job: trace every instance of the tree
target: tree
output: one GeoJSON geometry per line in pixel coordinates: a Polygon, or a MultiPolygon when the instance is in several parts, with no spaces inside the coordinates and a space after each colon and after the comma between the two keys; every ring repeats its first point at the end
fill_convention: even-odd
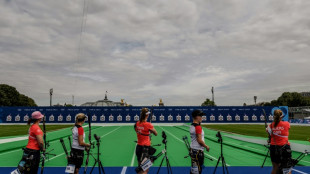
{"type": "Polygon", "coordinates": [[[23,95],[25,94],[20,94],[19,96],[19,100],[17,105],[20,106],[37,106],[35,103],[33,99],[29,98],[30,97],[23,95]]]}
{"type": "Polygon", "coordinates": [[[277,100],[273,100],[270,102],[271,106],[278,106],[278,101],[277,100]]]}
{"type": "Polygon", "coordinates": [[[34,101],[34,100],[18,92],[15,87],[10,86],[6,84],[0,84],[0,106],[37,106],[34,101]]]}
{"type": "Polygon", "coordinates": [[[0,106],[5,106],[6,103],[9,103],[9,101],[7,97],[4,92],[0,90],[0,106]]]}
{"type": "Polygon", "coordinates": [[[0,87],[0,92],[1,90],[4,94],[6,99],[6,103],[1,104],[4,106],[15,106],[18,101],[19,97],[19,93],[16,89],[16,88],[5,84],[1,84],[0,87]]]}
{"type": "Polygon", "coordinates": [[[200,105],[203,106],[216,106],[215,102],[211,101],[209,98],[205,98],[207,99],[200,105]]]}
{"type": "Polygon", "coordinates": [[[305,106],[309,106],[310,104],[310,99],[302,96],[300,93],[296,92],[284,92],[277,100],[273,100],[269,103],[267,102],[263,105],[266,106],[287,106],[292,107],[305,106]]]}
{"type": "Polygon", "coordinates": [[[262,106],[272,106],[271,102],[264,102],[262,106]]]}
{"type": "Polygon", "coordinates": [[[306,98],[305,96],[306,104],[307,102],[306,106],[310,106],[310,98],[306,98]]]}
{"type": "Polygon", "coordinates": [[[278,105],[284,106],[295,107],[302,106],[306,106],[308,104],[308,100],[299,93],[295,92],[284,92],[277,100],[278,105]]]}

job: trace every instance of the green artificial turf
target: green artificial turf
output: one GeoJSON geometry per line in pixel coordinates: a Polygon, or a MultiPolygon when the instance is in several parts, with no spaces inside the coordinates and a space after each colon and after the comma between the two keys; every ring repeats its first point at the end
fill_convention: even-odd
{"type": "MultiPolygon", "coordinates": [[[[18,136],[22,135],[26,135],[28,134],[28,130],[30,126],[26,125],[0,125],[0,137],[18,136]]],[[[46,130],[47,132],[61,129],[71,127],[73,127],[72,123],[71,125],[46,125],[46,130]]],[[[40,126],[43,131],[43,127],[41,123],[40,126]]]]}
{"type": "MultiPolygon", "coordinates": [[[[265,125],[242,124],[214,124],[212,125],[202,125],[205,127],[211,129],[229,132],[245,135],[252,136],[263,137],[267,137],[267,134],[265,130],[265,125]]],[[[309,135],[310,130],[310,126],[295,126],[291,125],[291,128],[289,132],[289,139],[292,140],[298,140],[307,141],[310,137],[310,133],[309,135]]]]}
{"type": "MultiPolygon", "coordinates": [[[[117,126],[93,126],[91,131],[92,135],[97,134],[100,138],[100,158],[104,166],[110,167],[125,166],[137,166],[137,160],[135,155],[136,135],[131,126],[126,126],[121,125],[117,126]]],[[[190,140],[189,127],[187,126],[155,126],[155,128],[158,132],[158,136],[152,136],[152,145],[161,144],[161,146],[154,146],[157,150],[156,155],[165,148],[162,139],[162,131],[165,131],[167,136],[167,153],[171,166],[190,166],[190,158],[184,158],[184,156],[188,155],[188,152],[182,138],[186,135],[190,140]]],[[[263,145],[255,144],[238,140],[223,136],[223,147],[226,163],[230,166],[260,166],[265,157],[267,150],[263,145]]],[[[57,155],[55,156],[51,156],[46,162],[46,167],[63,167],[67,164],[64,151],[59,140],[62,137],[68,149],[69,149],[69,142],[67,137],[71,135],[72,133],[70,128],[69,128],[59,130],[50,132],[47,135],[47,139],[50,143],[48,150],[55,149],[51,152],[57,155]]],[[[12,167],[16,166],[20,159],[22,154],[22,149],[27,143],[27,139],[13,141],[0,144],[0,167],[12,167]]],[[[220,143],[218,143],[218,139],[215,135],[217,131],[204,128],[205,134],[205,141],[208,146],[210,146],[210,152],[205,152],[206,156],[213,159],[212,161],[206,159],[204,164],[207,166],[215,166],[218,158],[220,155],[220,143]]],[[[306,156],[299,164],[307,167],[310,163],[310,156],[306,156]]],[[[88,136],[89,131],[88,127],[84,127],[85,135],[85,142],[89,143],[88,136]]],[[[95,158],[97,155],[97,145],[91,151],[95,158]]],[[[154,166],[159,166],[163,156],[154,162],[154,166]]],[[[269,156],[265,165],[268,166],[272,166],[269,156]]],[[[91,155],[90,160],[91,166],[95,162],[94,158],[91,155]]],[[[293,157],[296,158],[301,153],[293,152],[293,157]]],[[[92,137],[92,143],[97,144],[93,136],[92,137]]],[[[86,156],[85,154],[83,166],[85,165],[86,156]]],[[[166,166],[165,160],[163,165],[166,166]]],[[[228,133],[223,133],[224,135],[228,133]]]]}

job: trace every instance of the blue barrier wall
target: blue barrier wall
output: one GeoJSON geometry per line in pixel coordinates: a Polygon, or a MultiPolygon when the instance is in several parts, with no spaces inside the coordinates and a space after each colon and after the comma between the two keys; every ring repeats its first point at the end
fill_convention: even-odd
{"type": "Polygon", "coordinates": [[[290,119],[289,121],[290,123],[301,124],[310,124],[310,119],[290,119]]]}
{"type": "MultiPolygon", "coordinates": [[[[74,123],[76,113],[84,113],[91,117],[92,122],[103,123],[132,123],[138,120],[142,106],[139,107],[0,107],[0,123],[25,123],[31,117],[31,113],[37,110],[46,115],[46,123],[74,123]]],[[[263,108],[265,110],[269,121],[273,120],[272,114],[273,110],[280,108],[284,113],[285,117],[284,120],[288,121],[288,106],[274,107],[256,107],[252,106],[244,107],[221,106],[217,107],[206,107],[184,106],[174,106],[172,107],[166,106],[164,107],[147,107],[153,112],[152,123],[181,123],[192,122],[191,114],[193,110],[200,109],[207,115],[203,117],[203,122],[226,123],[255,123],[264,122],[263,108]]]]}

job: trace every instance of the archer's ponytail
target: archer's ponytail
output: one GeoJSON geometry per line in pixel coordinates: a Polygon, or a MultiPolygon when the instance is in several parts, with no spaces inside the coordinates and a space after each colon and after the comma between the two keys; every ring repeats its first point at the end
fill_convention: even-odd
{"type": "Polygon", "coordinates": [[[145,114],[149,111],[148,110],[147,108],[142,108],[139,121],[141,122],[144,121],[147,115],[145,114]]]}
{"type": "Polygon", "coordinates": [[[29,118],[27,124],[28,125],[32,124],[30,123],[36,123],[34,122],[38,121],[38,119],[29,118]]]}
{"type": "Polygon", "coordinates": [[[280,109],[276,110],[274,112],[274,121],[275,123],[274,122],[274,127],[278,127],[277,126],[281,120],[283,113],[280,109]]]}
{"type": "Polygon", "coordinates": [[[33,121],[33,119],[31,118],[29,118],[27,124],[28,125],[30,125],[33,121]]]}

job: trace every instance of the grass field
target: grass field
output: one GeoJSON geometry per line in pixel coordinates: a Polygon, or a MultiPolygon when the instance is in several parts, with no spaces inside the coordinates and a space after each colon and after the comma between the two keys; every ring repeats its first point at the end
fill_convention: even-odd
{"type": "MultiPolygon", "coordinates": [[[[231,125],[223,124],[214,124],[212,125],[202,125],[205,127],[211,129],[229,132],[235,133],[243,135],[253,136],[262,137],[267,137],[267,135],[265,129],[265,125],[244,124],[229,124],[231,125]]],[[[289,139],[292,140],[300,140],[305,141],[309,139],[310,137],[310,126],[296,126],[292,125],[290,130],[289,133],[289,139]]]]}
{"type": "MultiPolygon", "coordinates": [[[[28,130],[30,126],[26,125],[0,125],[0,137],[17,136],[22,135],[26,135],[28,134],[28,130]]],[[[46,130],[47,132],[56,130],[64,128],[73,127],[73,125],[46,125],[46,130]]],[[[40,126],[43,131],[43,127],[41,123],[40,126]]]]}
{"type": "MultiPolygon", "coordinates": [[[[133,130],[133,126],[125,126],[119,125],[115,126],[92,126],[92,134],[97,134],[100,138],[100,152],[102,153],[100,157],[103,163],[103,166],[111,170],[111,173],[120,173],[125,170],[126,171],[121,173],[134,173],[134,167],[137,166],[137,162],[135,154],[136,138],[136,134],[133,130]]],[[[263,145],[246,142],[227,137],[228,133],[223,133],[223,137],[224,145],[223,145],[225,160],[231,171],[236,171],[231,173],[249,173],[246,167],[256,167],[254,173],[269,173],[270,168],[261,169],[260,167],[267,151],[263,145]]],[[[182,139],[183,136],[191,137],[189,135],[188,126],[155,126],[160,136],[152,136],[152,144],[162,144],[161,132],[165,131],[167,135],[167,153],[170,163],[175,168],[172,170],[179,170],[179,173],[190,173],[188,171],[190,164],[190,158],[184,158],[188,153],[188,152],[182,139]]],[[[50,143],[49,149],[54,149],[53,152],[58,156],[51,156],[46,163],[46,167],[52,167],[51,169],[47,169],[47,172],[58,167],[60,171],[64,170],[66,163],[66,158],[59,139],[63,137],[68,148],[69,144],[67,137],[71,135],[71,125],[70,127],[48,132],[47,139],[50,143]]],[[[21,148],[27,144],[27,139],[4,142],[0,146],[0,167],[5,168],[12,167],[16,167],[21,157],[22,153],[21,148]]],[[[204,165],[208,167],[214,167],[220,154],[220,146],[215,135],[217,131],[205,128],[203,128],[205,132],[205,141],[210,147],[210,152],[205,152],[205,155],[213,159],[212,161],[206,159],[204,165]]],[[[306,156],[299,164],[302,166],[310,166],[310,156],[306,156]]],[[[162,157],[154,162],[154,169],[160,165],[162,157]]],[[[270,158],[268,156],[265,166],[271,166],[270,158]]],[[[165,147],[162,145],[156,148],[158,153],[165,147]]],[[[84,130],[87,138],[88,133],[88,128],[86,124],[84,130]]],[[[310,171],[310,168],[301,168],[303,172],[310,171]]],[[[293,152],[293,157],[296,157],[301,153],[293,152]]],[[[90,165],[94,164],[94,160],[91,156],[90,165]]],[[[95,154],[97,151],[97,147],[91,151],[95,154]]],[[[165,161],[162,166],[166,166],[165,161]]],[[[92,141],[95,141],[92,136],[92,141]]],[[[4,139],[4,136],[0,141],[4,139]]],[[[88,140],[86,137],[86,143],[88,140]]]]}

